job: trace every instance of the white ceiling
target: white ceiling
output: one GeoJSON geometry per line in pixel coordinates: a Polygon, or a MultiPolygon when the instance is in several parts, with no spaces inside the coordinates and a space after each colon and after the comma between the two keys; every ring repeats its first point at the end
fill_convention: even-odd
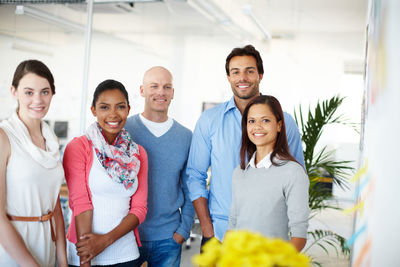
{"type": "MultiPolygon", "coordinates": [[[[93,21],[94,36],[92,44],[91,73],[88,88],[94,88],[97,83],[106,77],[113,77],[126,83],[127,88],[138,88],[143,70],[155,64],[161,64],[172,68],[177,88],[186,88],[176,92],[172,115],[190,127],[194,126],[193,118],[197,117],[202,101],[220,102],[230,97],[231,93],[227,85],[223,67],[227,53],[236,46],[252,43],[263,54],[265,73],[262,85],[263,90],[278,97],[290,112],[295,105],[338,93],[349,96],[351,114],[358,114],[362,76],[358,75],[356,83],[344,76],[347,65],[360,74],[363,69],[367,7],[367,0],[165,0],[151,3],[136,3],[132,9],[127,3],[120,5],[131,12],[120,12],[116,4],[96,5],[93,21]],[[222,11],[230,22],[230,27],[224,27],[222,23],[210,21],[204,14],[193,8],[187,1],[210,1],[222,11]],[[251,5],[254,14],[264,28],[273,36],[273,40],[265,41],[258,39],[260,32],[242,11],[244,5],[251,5]],[[188,112],[188,107],[194,110],[188,112]]],[[[76,32],[24,15],[15,15],[16,5],[0,4],[0,69],[4,75],[0,79],[0,97],[9,97],[7,77],[12,77],[10,66],[28,57],[32,58],[36,55],[13,48],[9,45],[33,46],[32,52],[40,50],[43,58],[58,78],[59,96],[69,97],[74,104],[79,106],[81,68],[85,41],[83,32],[76,32]],[[42,53],[47,52],[53,56],[47,56],[42,53]]],[[[37,4],[29,6],[85,26],[86,18],[85,5],[37,4]]],[[[70,111],[61,102],[52,106],[60,118],[70,119],[70,111]]],[[[133,93],[135,112],[141,111],[140,95],[133,93]]],[[[74,118],[78,120],[79,110],[74,118]]],[[[8,106],[2,110],[12,110],[8,106]]]]}
{"type": "MultiPolygon", "coordinates": [[[[367,2],[366,0],[237,0],[233,1],[227,0],[209,0],[221,8],[231,21],[231,29],[237,30],[241,35],[236,37],[248,40],[260,36],[260,32],[243,13],[242,9],[245,4],[250,4],[254,14],[264,27],[275,37],[281,37],[293,41],[302,35],[315,39],[333,34],[363,34],[365,30],[367,2]]],[[[96,4],[97,8],[94,17],[93,25],[95,30],[109,34],[132,40],[145,36],[153,35],[157,36],[190,35],[219,36],[232,35],[217,23],[213,23],[183,0],[166,0],[158,2],[135,3],[133,8],[125,3],[119,5],[131,12],[118,12],[119,8],[114,4],[96,4]],[[114,13],[98,13],[99,10],[107,10],[114,13]]],[[[35,33],[43,32],[64,33],[65,29],[47,24],[35,19],[25,16],[18,16],[14,15],[15,5],[0,5],[0,33],[26,38],[39,40],[35,33]]],[[[38,4],[33,7],[80,24],[84,25],[86,21],[85,5],[38,4]]],[[[51,41],[56,41],[54,37],[51,41]]]]}

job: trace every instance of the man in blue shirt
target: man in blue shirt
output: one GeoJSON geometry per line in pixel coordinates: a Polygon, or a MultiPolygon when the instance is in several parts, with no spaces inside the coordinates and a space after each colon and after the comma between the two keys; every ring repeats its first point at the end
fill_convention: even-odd
{"type": "Polygon", "coordinates": [[[143,262],[147,260],[148,266],[167,267],[179,267],[180,263],[182,242],[189,237],[194,215],[194,210],[188,195],[186,165],[192,136],[192,132],[167,115],[169,107],[174,95],[171,73],[163,67],[157,66],[151,68],[145,73],[140,91],[141,95],[145,98],[145,105],[143,113],[129,117],[125,126],[126,130],[131,134],[133,140],[144,147],[148,156],[148,209],[145,221],[139,227],[140,238],[142,245],[139,249],[140,257],[134,262],[134,266],[141,266],[143,262]]]}
{"type": "MultiPolygon", "coordinates": [[[[259,53],[251,44],[241,48],[234,48],[227,57],[225,66],[227,77],[232,89],[233,96],[230,100],[203,112],[197,123],[193,134],[187,167],[187,172],[189,176],[188,183],[190,197],[199,219],[203,235],[202,244],[215,235],[221,242],[228,227],[228,220],[231,197],[232,175],[233,171],[240,163],[241,127],[242,114],[248,102],[260,94],[259,84],[263,77],[263,63],[259,53]],[[207,171],[211,165],[211,177],[208,192],[207,187],[207,171]]],[[[299,129],[290,114],[284,113],[287,137],[290,150],[295,159],[304,166],[304,160],[299,129]]]]}

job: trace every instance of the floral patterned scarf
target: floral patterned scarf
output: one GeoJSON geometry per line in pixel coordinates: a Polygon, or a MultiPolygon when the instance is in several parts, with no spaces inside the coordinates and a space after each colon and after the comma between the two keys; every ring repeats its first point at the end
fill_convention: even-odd
{"type": "Polygon", "coordinates": [[[101,128],[97,122],[95,122],[87,128],[86,137],[92,142],[96,155],[100,162],[107,172],[112,180],[118,183],[123,183],[126,189],[129,189],[134,183],[140,169],[139,150],[138,146],[131,138],[130,134],[123,128],[114,141],[112,145],[108,144],[101,128]]]}

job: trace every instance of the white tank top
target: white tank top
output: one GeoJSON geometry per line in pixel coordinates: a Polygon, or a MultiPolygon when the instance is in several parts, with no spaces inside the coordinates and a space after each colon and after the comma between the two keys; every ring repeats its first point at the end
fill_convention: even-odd
{"type": "MultiPolygon", "coordinates": [[[[122,183],[117,183],[112,180],[97,158],[94,150],[93,153],[93,163],[89,175],[89,187],[91,192],[93,208],[93,220],[92,229],[94,233],[100,234],[104,234],[115,228],[129,212],[131,196],[135,193],[138,186],[138,182],[136,178],[132,187],[127,190],[122,183]]],[[[134,232],[130,231],[107,248],[101,253],[91,260],[91,265],[110,265],[129,261],[139,258],[139,253],[134,232]]],[[[79,266],[79,258],[76,253],[76,249],[75,245],[67,240],[68,264],[79,266]]]]}

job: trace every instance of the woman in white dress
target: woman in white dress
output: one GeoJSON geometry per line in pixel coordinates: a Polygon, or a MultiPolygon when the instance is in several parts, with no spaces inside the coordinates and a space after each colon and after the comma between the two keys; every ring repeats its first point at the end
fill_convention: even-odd
{"type": "Polygon", "coordinates": [[[18,101],[18,107],[9,118],[0,123],[0,145],[1,149],[0,158],[0,266],[55,266],[57,260],[58,266],[67,266],[64,227],[63,217],[59,199],[60,188],[64,177],[64,173],[59,158],[59,144],[56,136],[50,128],[42,119],[47,114],[52,98],[55,93],[54,79],[49,69],[42,62],[35,60],[28,60],[20,63],[15,71],[11,89],[12,96],[18,101]]]}

